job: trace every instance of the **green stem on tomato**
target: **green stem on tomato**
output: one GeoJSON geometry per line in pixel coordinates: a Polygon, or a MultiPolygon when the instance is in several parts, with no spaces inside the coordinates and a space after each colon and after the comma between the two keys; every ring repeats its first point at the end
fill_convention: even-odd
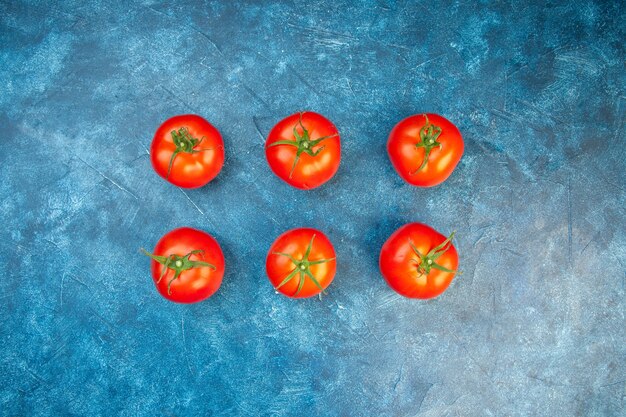
{"type": "Polygon", "coordinates": [[[191,251],[185,255],[181,256],[174,254],[167,256],[154,255],[142,248],[141,251],[155,261],[163,266],[161,274],[157,281],[157,285],[161,281],[169,269],[175,272],[174,277],[168,282],[167,289],[168,295],[171,295],[171,283],[179,277],[182,272],[193,268],[202,267],[208,267],[216,271],[216,267],[212,264],[202,261],[193,261],[189,259],[191,255],[202,253],[204,253],[204,251],[200,249],[191,251]]]}
{"type": "Polygon", "coordinates": [[[413,241],[409,239],[409,243],[412,249],[419,258],[419,260],[415,260],[417,264],[417,268],[420,275],[428,275],[432,269],[440,270],[440,271],[452,273],[457,273],[458,271],[446,268],[435,262],[438,259],[450,248],[452,239],[457,231],[453,231],[447,239],[424,255],[418,250],[413,241]]]}
{"type": "Polygon", "coordinates": [[[333,137],[338,136],[338,134],[330,135],[311,140],[309,132],[304,126],[302,122],[302,118],[303,112],[300,112],[299,117],[299,121],[293,128],[294,140],[278,140],[268,145],[267,147],[279,146],[284,145],[289,146],[293,146],[297,148],[296,155],[289,174],[289,178],[291,178],[302,153],[305,153],[314,157],[318,155],[326,146],[322,146],[313,152],[313,148],[318,145],[324,140],[333,137]],[[298,124],[299,124],[303,131],[300,135],[297,130],[298,124]]]}
{"type": "Polygon", "coordinates": [[[428,162],[429,156],[433,148],[437,147],[442,148],[443,144],[437,141],[442,132],[441,127],[431,124],[426,114],[423,114],[426,120],[426,124],[420,129],[420,142],[414,145],[416,149],[420,148],[424,148],[424,156],[423,161],[419,168],[411,173],[409,175],[414,175],[425,167],[428,162]]]}
{"type": "Polygon", "coordinates": [[[181,127],[180,129],[171,131],[172,139],[176,147],[170,159],[167,172],[166,179],[170,179],[169,178],[174,161],[177,155],[182,152],[193,154],[205,151],[212,150],[213,148],[196,149],[196,147],[204,140],[204,136],[200,139],[195,138],[191,135],[186,127],[181,127]]]}
{"type": "Polygon", "coordinates": [[[296,266],[283,280],[276,288],[277,290],[299,274],[299,279],[297,291],[294,295],[298,295],[302,289],[307,276],[323,293],[324,289],[315,277],[310,270],[310,266],[329,262],[335,260],[336,258],[330,258],[313,260],[309,260],[313,242],[316,236],[314,233],[310,242],[301,260],[297,260],[291,255],[280,252],[274,252],[271,254],[287,257],[296,266]]]}

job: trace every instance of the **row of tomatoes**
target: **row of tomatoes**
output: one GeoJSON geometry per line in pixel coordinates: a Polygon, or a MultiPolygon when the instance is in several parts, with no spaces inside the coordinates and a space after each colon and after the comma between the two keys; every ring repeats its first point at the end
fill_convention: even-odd
{"type": "MultiPolygon", "coordinates": [[[[310,189],[318,187],[333,177],[338,170],[341,155],[340,136],[334,124],[323,116],[313,112],[300,112],[292,115],[282,120],[273,127],[267,139],[265,148],[267,161],[275,174],[290,185],[302,189],[310,189]]],[[[439,184],[449,177],[460,160],[463,153],[464,145],[460,132],[450,121],[436,114],[413,115],[398,123],[391,131],[387,145],[389,156],[395,169],[404,180],[412,185],[429,187],[439,184]]],[[[181,115],[170,118],[158,128],[151,146],[151,158],[154,169],[159,175],[175,185],[185,188],[197,188],[205,185],[217,176],[222,168],[225,157],[224,143],[218,130],[202,117],[195,115],[181,115]]]]}
{"type": "MultiPolygon", "coordinates": [[[[425,224],[409,223],[396,230],[382,247],[379,261],[381,273],[390,287],[402,295],[411,298],[433,298],[444,292],[458,271],[458,254],[452,243],[453,233],[447,238],[425,224]]],[[[336,127],[324,116],[311,112],[301,112],[283,119],[271,131],[266,142],[266,157],[273,172],[290,185],[303,189],[315,188],[328,181],[337,171],[340,161],[340,138],[336,127]]],[[[152,276],[158,291],[169,300],[185,303],[199,302],[213,295],[221,285],[225,267],[224,257],[218,242],[206,232],[186,227],[173,230],[160,239],[152,253],[143,250],[151,259],[152,276]]],[[[151,160],[156,173],[179,187],[194,188],[205,185],[217,176],[224,163],[224,145],[219,131],[203,118],[194,114],[171,117],[158,128],[151,146],[151,160]]],[[[415,186],[434,186],[451,176],[463,153],[463,141],[457,128],[443,117],[432,114],[410,116],[398,123],[390,133],[387,149],[394,168],[405,181],[415,186]]],[[[266,266],[268,278],[277,291],[289,297],[302,298],[319,295],[331,284],[336,272],[336,255],[332,243],[322,232],[311,228],[289,230],[277,238],[268,251],[266,266]]]]}
{"type": "MultiPolygon", "coordinates": [[[[444,292],[451,282],[458,266],[458,254],[451,242],[453,234],[447,238],[425,224],[409,223],[396,230],[383,245],[379,261],[381,273],[390,287],[400,294],[410,298],[433,298],[444,292]]],[[[168,300],[184,303],[192,303],[204,300],[214,294],[220,287],[225,269],[225,260],[220,245],[212,236],[200,230],[184,227],[170,231],[160,239],[152,253],[143,250],[152,260],[152,276],[158,291],[168,300]]],[[[325,234],[313,228],[300,228],[287,231],[278,237],[270,247],[266,260],[266,271],[270,282],[278,292],[293,298],[307,298],[323,293],[333,280],[336,272],[336,252],[331,242],[325,234]]]]}

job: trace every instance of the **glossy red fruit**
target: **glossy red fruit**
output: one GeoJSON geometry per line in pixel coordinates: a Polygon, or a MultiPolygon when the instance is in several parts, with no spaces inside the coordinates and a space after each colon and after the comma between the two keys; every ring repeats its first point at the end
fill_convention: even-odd
{"type": "Polygon", "coordinates": [[[197,115],[187,114],[172,117],[164,122],[157,130],[151,145],[150,153],[152,165],[157,174],[174,185],[185,188],[197,188],[205,185],[215,178],[223,167],[225,156],[223,140],[218,130],[203,118],[197,115]]]}
{"type": "Polygon", "coordinates": [[[292,298],[303,298],[315,296],[325,290],[333,280],[336,272],[336,258],[335,251],[329,239],[320,231],[310,228],[301,228],[288,231],[279,236],[270,248],[266,261],[266,269],[269,280],[278,292],[292,298]]]}
{"type": "Polygon", "coordinates": [[[340,162],[341,155],[339,134],[336,127],[328,119],[317,113],[308,111],[294,114],[280,121],[271,131],[266,142],[266,157],[273,172],[280,178],[292,186],[302,189],[310,189],[318,187],[332,178],[338,169],[340,162]]]}
{"type": "Polygon", "coordinates": [[[461,134],[456,126],[443,117],[435,114],[421,114],[408,117],[398,123],[391,131],[387,144],[387,148],[390,159],[397,173],[408,183],[417,186],[429,187],[437,185],[445,181],[452,173],[462,157],[464,149],[464,144],[461,134]]]}
{"type": "Polygon", "coordinates": [[[225,260],[220,246],[214,238],[205,232],[188,227],[183,227],[170,231],[159,240],[152,254],[144,250],[142,251],[152,259],[151,266],[152,278],[159,293],[168,300],[181,303],[192,303],[205,300],[216,292],[221,284],[225,268],[225,260]]]}
{"type": "Polygon", "coordinates": [[[379,263],[381,272],[388,285],[397,292],[405,297],[425,299],[436,297],[444,292],[449,286],[457,272],[459,261],[456,249],[452,243],[453,233],[447,238],[429,226],[421,223],[410,223],[401,227],[390,236],[381,249],[379,263]]]}

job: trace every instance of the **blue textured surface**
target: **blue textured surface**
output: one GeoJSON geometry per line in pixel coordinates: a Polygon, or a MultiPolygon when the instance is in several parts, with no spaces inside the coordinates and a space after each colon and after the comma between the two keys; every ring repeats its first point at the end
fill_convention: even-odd
{"type": "Polygon", "coordinates": [[[0,124],[2,135],[0,199],[2,277],[0,284],[0,414],[5,415],[445,416],[562,415],[593,416],[624,415],[626,389],[625,280],[625,11],[621,2],[421,2],[372,1],[359,5],[333,0],[310,4],[297,1],[264,5],[211,2],[171,5],[152,2],[27,4],[0,2],[0,124]],[[446,234],[456,228],[463,273],[439,299],[424,302],[404,299],[389,290],[377,271],[378,250],[391,231],[409,221],[424,221],[446,234]],[[140,246],[151,248],[162,234],[183,224],[204,229],[220,240],[228,268],[219,294],[205,302],[191,306],[168,303],[155,292],[140,246]],[[305,192],[288,187],[271,173],[264,158],[263,138],[278,119],[305,108],[328,116],[342,133],[343,162],[336,176],[322,188],[305,192]],[[228,159],[218,179],[202,189],[183,192],[160,179],[152,170],[147,152],[154,130],[168,116],[188,112],[202,114],[223,132],[228,159]],[[407,186],[394,172],[384,150],[388,132],[403,116],[428,111],[442,114],[458,125],[466,140],[466,154],[450,180],[431,190],[407,186]],[[277,235],[295,226],[315,226],[328,234],[338,253],[338,273],[326,298],[294,301],[275,294],[263,273],[266,250],[277,235]]]}

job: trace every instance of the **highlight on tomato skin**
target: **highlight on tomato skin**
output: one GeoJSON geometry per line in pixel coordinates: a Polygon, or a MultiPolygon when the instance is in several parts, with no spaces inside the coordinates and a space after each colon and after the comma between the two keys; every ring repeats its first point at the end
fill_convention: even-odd
{"type": "Polygon", "coordinates": [[[464,150],[464,143],[460,132],[454,124],[442,116],[435,114],[417,114],[408,117],[399,122],[390,133],[387,145],[388,154],[394,168],[404,181],[414,186],[431,187],[442,183],[452,174],[462,157],[464,150]]]}
{"type": "Polygon", "coordinates": [[[200,116],[191,114],[173,116],[160,125],[155,134],[150,149],[151,162],[156,173],[170,183],[183,188],[196,188],[204,186],[214,179],[222,169],[225,158],[224,145],[222,137],[218,130],[206,120],[200,116]]]}
{"type": "Polygon", "coordinates": [[[450,285],[458,270],[459,260],[457,251],[452,242],[455,232],[446,237],[429,226],[421,223],[409,223],[399,228],[387,239],[380,252],[379,263],[381,274],[389,286],[399,294],[408,298],[429,299],[441,295],[450,285]]]}
{"type": "Polygon", "coordinates": [[[177,303],[195,303],[209,298],[218,290],[221,285],[225,269],[225,260],[219,243],[210,235],[203,231],[188,227],[182,227],[170,231],[160,238],[152,253],[142,249],[143,253],[151,258],[151,273],[156,289],[164,298],[177,303]]]}
{"type": "Polygon", "coordinates": [[[312,189],[320,186],[330,180],[336,173],[340,165],[341,153],[340,137],[337,129],[332,122],[320,114],[308,110],[290,115],[277,123],[269,133],[265,146],[266,158],[273,173],[287,183],[299,189],[312,189]]]}
{"type": "Polygon", "coordinates": [[[280,235],[273,243],[268,252],[266,260],[266,270],[270,283],[274,286],[275,290],[290,298],[309,298],[324,292],[333,280],[336,272],[336,255],[333,245],[325,234],[318,230],[310,228],[296,228],[288,231],[280,235]]]}

